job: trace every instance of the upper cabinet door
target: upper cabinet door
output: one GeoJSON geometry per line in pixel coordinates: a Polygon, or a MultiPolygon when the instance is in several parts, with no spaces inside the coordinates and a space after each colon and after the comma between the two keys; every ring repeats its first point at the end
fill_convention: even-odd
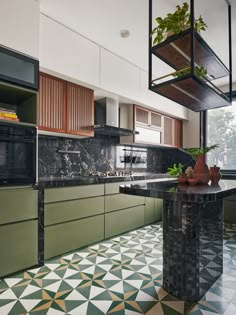
{"type": "Polygon", "coordinates": [[[183,142],[182,140],[183,136],[182,129],[182,121],[178,119],[175,119],[175,146],[179,148],[181,148],[183,146],[183,142]]]}
{"type": "Polygon", "coordinates": [[[58,132],[66,132],[66,82],[62,80],[52,76],[42,73],[40,75],[40,82],[39,105],[39,129],[44,130],[58,132]]]}
{"type": "Polygon", "coordinates": [[[152,112],[151,113],[151,126],[157,128],[161,128],[162,126],[162,116],[159,114],[152,112]]]}
{"type": "Polygon", "coordinates": [[[135,119],[136,123],[140,123],[142,124],[149,125],[150,123],[149,115],[149,111],[148,110],[137,107],[135,107],[135,119]]]}
{"type": "Polygon", "coordinates": [[[67,83],[67,133],[85,136],[94,136],[94,91],[84,87],[68,82],[67,83]]]}
{"type": "Polygon", "coordinates": [[[16,84],[21,86],[38,90],[39,76],[39,61],[9,49],[0,46],[0,79],[8,83],[16,84]]]}

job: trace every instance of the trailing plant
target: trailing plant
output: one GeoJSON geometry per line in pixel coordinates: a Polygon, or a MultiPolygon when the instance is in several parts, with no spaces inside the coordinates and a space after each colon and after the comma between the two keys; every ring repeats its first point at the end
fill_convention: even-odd
{"type": "MultiPolygon", "coordinates": [[[[189,4],[185,1],[182,6],[178,5],[176,6],[177,10],[173,13],[168,13],[166,17],[165,18],[157,17],[155,20],[158,25],[152,31],[150,36],[154,36],[153,41],[153,45],[159,44],[160,43],[165,40],[167,36],[174,34],[178,34],[187,29],[190,28],[191,24],[191,18],[189,8],[189,4]]],[[[207,26],[203,19],[201,15],[198,19],[195,19],[194,26],[195,29],[198,33],[202,30],[206,30],[207,26]]]]}
{"type": "MultiPolygon", "coordinates": [[[[195,66],[194,70],[194,74],[198,77],[201,78],[205,78],[207,75],[207,69],[204,67],[195,66]]],[[[181,70],[174,73],[173,76],[176,78],[178,78],[190,73],[191,72],[191,68],[186,68],[188,69],[181,70]]]]}
{"type": "Polygon", "coordinates": [[[167,174],[171,175],[172,176],[181,176],[183,173],[183,164],[179,163],[177,167],[176,163],[172,166],[174,167],[169,167],[167,170],[167,174]]]}
{"type": "Polygon", "coordinates": [[[193,148],[189,148],[183,149],[184,151],[185,152],[189,154],[194,160],[196,160],[198,155],[203,154],[205,154],[214,149],[220,146],[218,144],[214,144],[216,145],[213,145],[209,147],[203,147],[193,148]]]}

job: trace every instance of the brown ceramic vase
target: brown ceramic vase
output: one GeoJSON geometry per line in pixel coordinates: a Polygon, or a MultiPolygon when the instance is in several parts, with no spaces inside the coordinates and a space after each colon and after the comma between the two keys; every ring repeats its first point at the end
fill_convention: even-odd
{"type": "Polygon", "coordinates": [[[212,167],[210,167],[210,173],[211,185],[217,185],[218,183],[221,178],[220,167],[218,167],[215,165],[212,167]]]}
{"type": "Polygon", "coordinates": [[[205,158],[205,154],[199,154],[197,158],[196,165],[195,163],[194,170],[194,178],[196,178],[197,179],[199,184],[207,184],[210,179],[209,169],[206,163],[205,158]]]}

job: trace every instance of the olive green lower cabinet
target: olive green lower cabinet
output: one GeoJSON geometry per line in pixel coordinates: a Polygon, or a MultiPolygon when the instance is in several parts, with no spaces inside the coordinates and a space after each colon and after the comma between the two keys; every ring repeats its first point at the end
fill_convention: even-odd
{"type": "Polygon", "coordinates": [[[2,277],[26,268],[34,266],[38,264],[38,191],[34,190],[31,188],[17,188],[3,189],[0,189],[0,251],[1,255],[0,262],[0,277],[2,277]]]}
{"type": "Polygon", "coordinates": [[[145,204],[145,224],[150,224],[162,220],[162,214],[163,204],[163,200],[161,199],[152,198],[146,197],[145,204]]]}
{"type": "Polygon", "coordinates": [[[119,193],[119,187],[121,183],[113,183],[111,184],[105,184],[105,238],[109,238],[116,235],[120,234],[139,227],[145,225],[145,197],[127,195],[119,193]]]}
{"type": "Polygon", "coordinates": [[[236,223],[236,195],[232,195],[224,199],[224,221],[227,222],[232,223],[236,223]]]}
{"type": "Polygon", "coordinates": [[[99,241],[104,239],[104,184],[100,185],[93,185],[72,187],[60,188],[45,189],[45,246],[45,259],[53,257],[79,248],[99,241]]]}

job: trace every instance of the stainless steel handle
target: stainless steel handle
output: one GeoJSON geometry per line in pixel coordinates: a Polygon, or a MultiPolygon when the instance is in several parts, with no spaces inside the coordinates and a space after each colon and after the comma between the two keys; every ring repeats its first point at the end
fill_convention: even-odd
{"type": "Polygon", "coordinates": [[[67,153],[74,154],[78,154],[81,152],[79,151],[65,150],[57,150],[58,153],[67,153]]]}

